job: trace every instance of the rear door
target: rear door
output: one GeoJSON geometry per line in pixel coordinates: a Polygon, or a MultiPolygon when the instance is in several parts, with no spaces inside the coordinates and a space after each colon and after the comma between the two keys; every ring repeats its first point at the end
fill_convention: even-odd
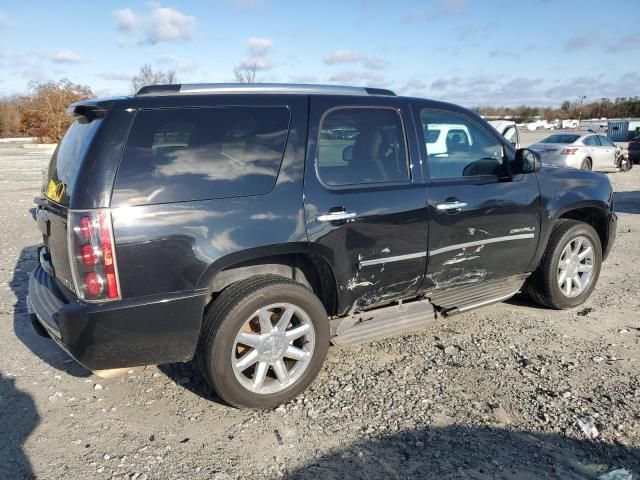
{"type": "Polygon", "coordinates": [[[337,281],[340,314],[352,308],[362,309],[416,294],[425,273],[428,225],[425,196],[415,139],[415,131],[407,100],[384,96],[336,97],[312,96],[310,100],[310,125],[305,174],[305,215],[308,238],[315,249],[329,261],[337,281]]]}
{"type": "Polygon", "coordinates": [[[428,144],[423,141],[421,146],[429,179],[427,186],[429,217],[428,264],[424,288],[428,289],[445,288],[507,277],[525,272],[535,252],[538,240],[540,223],[540,197],[536,174],[517,175],[510,179],[507,162],[513,153],[492,129],[487,128],[480,120],[463,112],[418,105],[415,114],[426,128],[424,139],[428,134],[429,125],[463,125],[468,137],[466,142],[449,141],[446,153],[429,154],[428,144]]]}

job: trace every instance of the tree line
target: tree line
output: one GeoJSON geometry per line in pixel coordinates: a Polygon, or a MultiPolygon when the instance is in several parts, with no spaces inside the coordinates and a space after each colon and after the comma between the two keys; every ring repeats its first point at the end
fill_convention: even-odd
{"type": "MultiPolygon", "coordinates": [[[[38,142],[57,144],[73,119],[67,113],[67,108],[71,103],[96,97],[90,87],[73,83],[66,79],[55,82],[31,83],[27,94],[0,99],[0,137],[35,137],[38,142]]],[[[511,118],[520,123],[527,123],[540,116],[549,121],[557,119],[619,118],[640,117],[640,97],[620,97],[613,100],[606,98],[584,103],[567,101],[563,102],[559,108],[522,106],[516,107],[497,107],[483,106],[472,109],[481,115],[496,118],[511,118]]],[[[155,70],[149,65],[143,65],[136,76],[132,76],[131,89],[132,93],[147,85],[179,83],[175,70],[155,70]]],[[[256,70],[236,67],[233,72],[235,81],[247,83],[256,82],[256,70]]]]}
{"type": "Polygon", "coordinates": [[[517,107],[494,107],[486,106],[473,108],[478,114],[489,117],[502,118],[509,117],[520,123],[527,123],[532,121],[535,117],[539,116],[548,121],[559,119],[575,119],[580,118],[585,119],[598,118],[623,118],[640,117],[640,96],[632,97],[619,97],[612,100],[604,97],[599,100],[580,104],[580,101],[564,101],[559,108],[547,107],[532,107],[524,105],[517,107]]]}

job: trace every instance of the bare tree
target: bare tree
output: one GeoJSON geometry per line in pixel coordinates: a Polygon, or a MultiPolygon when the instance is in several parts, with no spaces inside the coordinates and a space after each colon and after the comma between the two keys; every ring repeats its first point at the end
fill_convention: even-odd
{"type": "Polygon", "coordinates": [[[233,71],[234,76],[234,80],[239,83],[256,83],[256,78],[257,66],[254,64],[250,64],[248,65],[238,66],[234,66],[233,71]]]}
{"type": "Polygon", "coordinates": [[[169,69],[165,71],[161,70],[154,70],[149,64],[145,64],[140,69],[137,75],[132,78],[132,90],[134,93],[144,86],[166,84],[172,84],[179,83],[175,69],[169,69]]]}

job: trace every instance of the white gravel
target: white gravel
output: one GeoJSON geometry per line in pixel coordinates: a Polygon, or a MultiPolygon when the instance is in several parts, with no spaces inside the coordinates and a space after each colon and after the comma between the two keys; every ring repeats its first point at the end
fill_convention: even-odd
{"type": "Polygon", "coordinates": [[[118,478],[122,479],[349,478],[592,478],[621,469],[640,476],[640,165],[627,174],[611,174],[620,216],[615,250],[603,268],[598,288],[587,304],[576,310],[557,312],[534,306],[524,297],[444,320],[421,332],[345,349],[331,348],[325,368],[310,389],[294,401],[272,411],[241,411],[225,406],[210,395],[198,373],[188,363],[132,369],[118,379],[99,379],[78,365],[50,341],[36,336],[29,323],[24,302],[28,275],[36,263],[34,247],[40,240],[29,211],[51,151],[7,144],[0,147],[0,479],[40,478],[51,479],[118,478]]]}

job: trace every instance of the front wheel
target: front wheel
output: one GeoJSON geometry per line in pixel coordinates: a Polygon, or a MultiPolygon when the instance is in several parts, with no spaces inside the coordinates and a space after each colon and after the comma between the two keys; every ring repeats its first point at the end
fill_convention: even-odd
{"type": "Polygon", "coordinates": [[[575,307],[583,303],[591,295],[599,276],[602,260],[602,250],[600,240],[595,230],[588,224],[574,220],[562,220],[555,225],[550,237],[545,254],[540,265],[527,282],[526,291],[535,302],[556,309],[563,309],[575,307]]]}
{"type": "Polygon", "coordinates": [[[320,300],[309,290],[300,284],[279,276],[265,275],[241,281],[228,287],[211,306],[205,315],[202,335],[198,351],[198,362],[205,379],[221,398],[234,406],[256,408],[272,408],[290,400],[300,393],[312,382],[319,372],[325,359],[329,343],[329,327],[327,314],[320,300]]]}

